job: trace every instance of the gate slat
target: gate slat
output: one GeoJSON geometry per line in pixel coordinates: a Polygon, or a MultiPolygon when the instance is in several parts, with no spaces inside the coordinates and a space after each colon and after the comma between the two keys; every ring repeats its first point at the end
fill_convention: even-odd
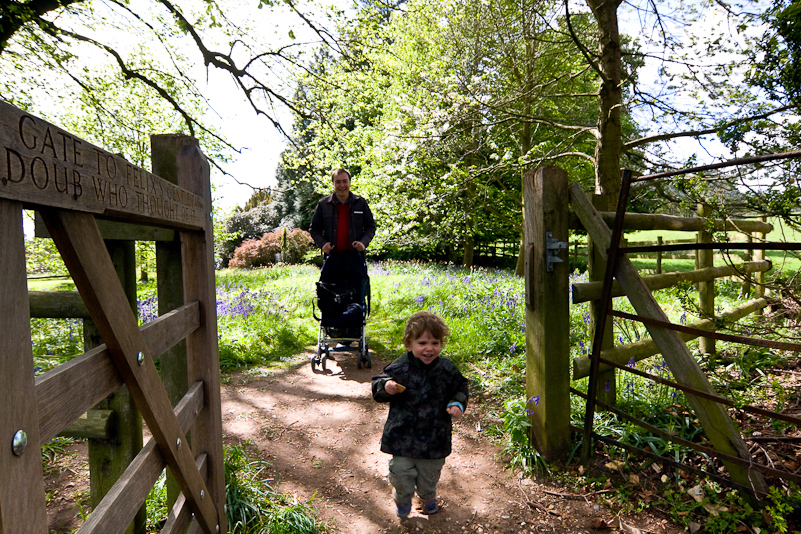
{"type": "MultiPolygon", "coordinates": [[[[143,448],[99,504],[79,530],[77,534],[110,534],[114,532],[122,532],[131,522],[166,465],[164,458],[157,448],[152,438],[143,448]]],[[[201,409],[204,399],[202,383],[195,383],[175,408],[175,414],[184,432],[191,426],[201,409]]],[[[205,455],[201,455],[197,463],[199,470],[205,462],[205,455]]]]}
{"type": "Polygon", "coordinates": [[[25,252],[22,223],[22,204],[0,199],[0,277],[3,281],[3,288],[0,292],[0,531],[4,534],[44,534],[46,526],[45,495],[39,441],[39,428],[36,410],[33,359],[31,347],[30,317],[27,302],[27,290],[25,252]],[[12,443],[19,430],[27,434],[27,446],[16,455],[12,450],[12,443]]]}
{"type": "MultiPolygon", "coordinates": [[[[73,421],[121,386],[123,382],[105,346],[101,345],[41,375],[36,378],[36,395],[38,407],[39,427],[41,444],[52,438],[73,421]]],[[[199,308],[197,302],[192,302],[142,326],[140,330],[147,346],[155,358],[184,338],[199,326],[199,308]]]]}
{"type": "Polygon", "coordinates": [[[93,216],[89,214],[44,208],[41,212],[49,231],[61,254],[120,373],[125,381],[160,449],[203,528],[210,533],[216,532],[220,524],[218,511],[209,497],[209,492],[196,467],[185,434],[181,431],[147,346],[143,339],[135,318],[120,284],[93,216]]]}

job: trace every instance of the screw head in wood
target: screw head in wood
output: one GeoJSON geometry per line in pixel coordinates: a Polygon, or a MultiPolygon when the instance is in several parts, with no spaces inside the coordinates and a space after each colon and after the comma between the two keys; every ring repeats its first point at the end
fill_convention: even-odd
{"type": "Polygon", "coordinates": [[[26,432],[22,430],[18,430],[14,435],[12,441],[12,452],[17,456],[22,455],[24,451],[27,446],[27,436],[26,432]]]}
{"type": "Polygon", "coordinates": [[[201,490],[200,493],[200,499],[203,500],[205,495],[203,490],[201,490]]]}
{"type": "Polygon", "coordinates": [[[144,356],[143,352],[139,351],[137,357],[137,363],[141,366],[144,362],[144,356]]]}
{"type": "Polygon", "coordinates": [[[176,444],[177,449],[180,449],[182,444],[181,439],[177,437],[176,444]]]}

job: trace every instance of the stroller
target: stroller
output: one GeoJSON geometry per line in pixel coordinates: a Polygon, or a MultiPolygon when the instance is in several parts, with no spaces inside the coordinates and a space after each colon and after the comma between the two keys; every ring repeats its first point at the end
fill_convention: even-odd
{"type": "Polygon", "coordinates": [[[331,253],[323,264],[316,292],[316,300],[321,316],[317,316],[313,300],[313,316],[320,324],[316,354],[311,357],[312,372],[317,372],[318,366],[325,372],[327,359],[331,357],[331,352],[358,352],[357,368],[371,368],[372,362],[365,336],[366,319],[370,312],[370,285],[366,264],[362,255],[354,250],[331,253]]]}

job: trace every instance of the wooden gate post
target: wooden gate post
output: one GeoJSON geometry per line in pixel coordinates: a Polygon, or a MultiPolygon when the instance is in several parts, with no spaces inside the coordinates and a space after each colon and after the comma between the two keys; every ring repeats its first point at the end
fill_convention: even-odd
{"type": "MultiPolygon", "coordinates": [[[[184,301],[181,244],[177,232],[173,241],[156,241],[156,267],[158,310],[160,316],[183,305],[184,301]]],[[[168,397],[173,407],[183,398],[189,388],[188,379],[186,340],[182,340],[160,357],[161,375],[168,397]]],[[[198,143],[194,138],[184,135],[169,135],[151,135],[151,159],[153,173],[174,184],[178,182],[176,158],[179,151],[184,145],[198,143]]],[[[167,476],[167,506],[170,510],[181,492],[180,487],[172,473],[168,469],[167,476]]],[[[191,434],[187,434],[187,440],[191,443],[191,434]]]]}
{"type": "Polygon", "coordinates": [[[211,214],[211,192],[209,163],[196,144],[183,146],[177,156],[177,173],[179,186],[199,196],[204,204],[198,207],[202,212],[205,219],[205,232],[180,232],[183,254],[184,296],[186,301],[199,301],[201,315],[200,326],[187,337],[188,383],[193,384],[201,379],[205,385],[204,406],[193,426],[193,451],[197,454],[204,451],[208,456],[208,476],[207,485],[212,501],[217,508],[221,534],[229,532],[225,510],[225,487],[220,390],[220,376],[217,325],[214,257],[214,244],[211,214]]]}
{"type": "Polygon", "coordinates": [[[526,287],[526,337],[527,359],[526,371],[527,401],[526,409],[532,424],[532,443],[547,461],[557,460],[570,450],[570,404],[569,285],[569,264],[566,260],[567,252],[560,254],[561,248],[552,249],[564,261],[552,263],[548,261],[549,251],[547,245],[550,236],[553,243],[563,243],[566,250],[568,238],[568,180],[566,172],[556,167],[542,167],[535,172],[529,171],[524,176],[525,191],[526,287]]]}
{"type": "MultiPolygon", "coordinates": [[[[699,308],[703,319],[713,318],[715,314],[714,303],[714,280],[698,283],[699,301],[699,308]]],[[[698,265],[697,269],[711,268],[714,264],[714,250],[703,250],[697,250],[698,265]]],[[[699,349],[702,355],[712,355],[716,354],[715,340],[711,338],[701,337],[699,340],[699,349]]],[[[698,243],[712,243],[712,233],[702,228],[698,233],[698,243]]],[[[708,205],[699,203],[697,210],[699,217],[708,218],[712,213],[712,208],[708,205]]]]}
{"type": "Polygon", "coordinates": [[[7,534],[42,533],[46,531],[45,496],[40,448],[39,422],[34,384],[33,357],[31,347],[30,317],[27,302],[27,287],[21,202],[0,199],[0,273],[4,286],[0,294],[0,394],[0,533],[7,534]]]}

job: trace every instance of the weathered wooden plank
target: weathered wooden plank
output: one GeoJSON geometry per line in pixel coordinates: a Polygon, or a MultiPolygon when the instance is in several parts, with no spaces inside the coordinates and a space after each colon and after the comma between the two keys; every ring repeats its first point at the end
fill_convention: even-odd
{"type": "MultiPolygon", "coordinates": [[[[661,230],[684,231],[700,231],[706,223],[705,219],[693,217],[682,217],[669,215],[632,213],[627,212],[624,219],[623,229],[628,230],[661,230]]],[[[763,232],[768,233],[774,228],[768,223],[757,220],[745,219],[722,220],[718,218],[715,222],[715,231],[725,231],[746,233],[751,232],[763,232]]],[[[615,212],[602,211],[598,213],[609,227],[615,220],[615,212]]],[[[582,223],[575,213],[571,213],[569,225],[571,229],[578,229],[583,228],[582,223]]]]}
{"type": "MultiPolygon", "coordinates": [[[[193,517],[191,511],[183,494],[179,494],[159,534],[185,534],[188,528],[193,521],[193,517]]],[[[203,454],[197,460],[196,464],[204,479],[207,480],[208,470],[207,455],[203,454]]]]}
{"type": "MultiPolygon", "coordinates": [[[[184,289],[182,253],[182,245],[177,234],[175,241],[156,242],[156,269],[158,308],[159,313],[163,314],[182,305],[184,301],[184,289]]],[[[178,183],[177,155],[184,145],[197,145],[197,139],[184,135],[151,135],[151,161],[154,172],[172,183],[178,183]]],[[[174,404],[183,396],[189,386],[186,343],[182,341],[164,353],[160,360],[160,375],[170,401],[174,404]]],[[[180,494],[180,487],[172,475],[168,472],[166,484],[168,508],[173,505],[180,494]]],[[[189,435],[190,442],[193,437],[189,435]]]]}
{"type": "MultiPolygon", "coordinates": [[[[709,318],[713,317],[715,312],[715,297],[714,280],[698,282],[697,286],[699,302],[699,308],[701,316],[709,318]]],[[[714,255],[712,250],[697,249],[697,269],[713,268],[714,264],[714,255]]],[[[714,355],[716,352],[716,341],[711,338],[701,337],[699,340],[699,350],[702,354],[709,355],[714,355]]],[[[713,235],[706,227],[702,227],[698,232],[698,243],[713,243],[713,235]]],[[[712,215],[712,209],[710,206],[698,203],[697,214],[704,220],[712,215]]]]}
{"type": "Polygon", "coordinates": [[[87,142],[60,128],[0,100],[0,198],[18,200],[31,207],[46,206],[87,212],[126,221],[153,224],[172,228],[197,229],[202,227],[205,215],[210,209],[210,204],[204,205],[200,197],[131,164],[121,157],[110,153],[87,142]]]}
{"type": "Polygon", "coordinates": [[[28,296],[30,313],[31,317],[40,318],[90,318],[89,313],[80,295],[77,291],[29,291],[28,296]]]}
{"type": "MultiPolygon", "coordinates": [[[[110,534],[122,532],[133,519],[154,484],[167,464],[155,441],[151,439],[144,447],[109,491],[80,529],[78,534],[110,534]]],[[[175,409],[174,414],[182,431],[186,432],[201,410],[204,396],[202,382],[193,385],[175,409]]],[[[198,458],[195,466],[203,466],[204,456],[198,458]]]]}
{"type": "MultiPolygon", "coordinates": [[[[534,172],[527,172],[524,178],[525,196],[525,237],[528,250],[525,269],[527,298],[526,315],[526,381],[528,402],[526,409],[532,424],[532,434],[535,446],[547,461],[553,461],[565,456],[570,447],[569,337],[568,262],[555,263],[549,271],[547,243],[549,237],[565,243],[568,239],[567,217],[568,209],[567,172],[555,167],[543,167],[534,172]]],[[[557,255],[563,260],[567,257],[566,250],[557,255]]]]}
{"type": "Polygon", "coordinates": [[[26,266],[21,203],[0,200],[0,274],[4,286],[0,294],[0,394],[0,531],[4,534],[44,534],[46,530],[45,496],[41,458],[39,450],[39,428],[34,401],[35,391],[29,314],[26,303],[27,295],[26,266]]]}
{"type": "MultiPolygon", "coordinates": [[[[38,412],[40,440],[42,444],[56,435],[72,421],[88,410],[123,384],[122,378],[111,360],[105,344],[75,358],[41,375],[36,378],[36,395],[38,412]]],[[[186,336],[199,325],[199,307],[197,302],[192,302],[146,324],[141,327],[142,337],[153,355],[159,355],[186,336]]]]}
{"type": "MultiPolygon", "coordinates": [[[[152,226],[134,224],[108,220],[98,220],[97,223],[104,240],[131,241],[171,241],[175,239],[176,235],[174,230],[152,226]]],[[[34,236],[40,238],[50,238],[50,235],[38,212],[34,214],[34,236]]]]}
{"type": "MultiPolygon", "coordinates": [[[[745,459],[751,458],[748,449],[728,414],[720,404],[688,394],[687,399],[697,416],[708,437],[718,451],[745,459]]],[[[675,331],[648,325],[648,330],[664,357],[676,381],[700,391],[715,393],[700,367],[690,353],[688,348],[675,331]]],[[[622,256],[617,259],[615,274],[637,313],[642,316],[667,321],[667,317],[639,276],[638,272],[628,258],[622,256]]],[[[611,233],[606,223],[594,209],[578,183],[574,183],[570,188],[572,206],[590,235],[603,251],[607,250],[611,240],[611,233]]],[[[724,462],[733,480],[738,483],[764,493],[767,487],[761,473],[724,462]]]]}
{"type": "MultiPolygon", "coordinates": [[[[623,365],[633,360],[637,362],[660,353],[659,349],[652,339],[645,339],[628,344],[618,346],[601,351],[601,358],[623,365]]],[[[768,305],[768,300],[763,298],[754,300],[723,313],[716,318],[703,320],[689,324],[689,327],[711,331],[715,331],[718,321],[729,322],[735,322],[748,315],[762,309],[768,305]]],[[[573,359],[573,380],[589,376],[591,361],[589,357],[584,356],[573,359]]],[[[680,338],[686,342],[697,338],[697,335],[684,332],[677,332],[680,338]]],[[[610,366],[600,363],[601,370],[610,366]]]]}
{"type": "MultiPolygon", "coordinates": [[[[217,326],[214,259],[213,254],[213,235],[211,215],[208,211],[203,232],[180,232],[183,250],[184,297],[188,301],[199,301],[201,309],[201,326],[187,337],[188,373],[189,383],[200,380],[206,384],[208,389],[206,406],[192,430],[193,446],[198,453],[208,453],[210,500],[214,502],[219,513],[220,534],[227,534],[228,530],[226,515],[223,510],[225,502],[225,484],[220,391],[220,379],[217,326]]],[[[211,196],[208,161],[196,145],[185,145],[176,158],[179,185],[201,196],[211,206],[211,196]]]]}
{"type": "Polygon", "coordinates": [[[73,421],[58,434],[61,436],[82,439],[109,440],[114,437],[112,432],[113,424],[112,410],[104,410],[94,409],[90,410],[73,421]]]}
{"type": "MultiPolygon", "coordinates": [[[[772,266],[771,260],[764,260],[757,262],[750,262],[741,264],[720,266],[704,269],[647,276],[641,277],[650,291],[672,287],[681,282],[689,282],[694,283],[743,273],[762,272],[770,270],[772,266]]],[[[589,282],[572,284],[571,296],[573,304],[600,299],[603,282],[589,282]]],[[[625,292],[616,280],[613,285],[612,296],[617,297],[624,296],[625,292]]]]}

